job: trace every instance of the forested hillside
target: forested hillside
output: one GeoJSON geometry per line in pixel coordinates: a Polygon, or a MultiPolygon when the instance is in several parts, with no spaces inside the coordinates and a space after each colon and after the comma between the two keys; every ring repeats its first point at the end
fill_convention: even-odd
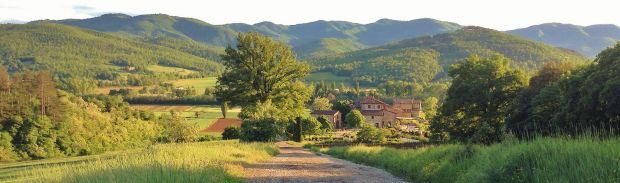
{"type": "Polygon", "coordinates": [[[544,24],[536,25],[525,28],[508,31],[508,33],[520,36],[552,45],[577,51],[589,57],[595,57],[598,53],[607,48],[614,45],[618,41],[620,40],[620,27],[610,24],[605,24],[586,26],[581,26],[568,24],[554,23],[544,24]]]}
{"type": "Polygon", "coordinates": [[[218,74],[223,67],[218,63],[170,48],[157,46],[133,39],[126,39],[104,33],[96,32],[58,24],[42,23],[33,23],[22,25],[0,25],[0,55],[10,71],[17,71],[29,69],[40,70],[53,70],[54,76],[65,82],[60,84],[62,89],[67,89],[64,85],[70,84],[129,85],[144,85],[147,80],[155,80],[159,77],[175,78],[180,76],[155,74],[146,68],[151,65],[158,65],[182,68],[197,71],[199,76],[209,75],[214,76],[218,74]],[[97,80],[100,82],[82,82],[89,80],[97,80]],[[76,79],[81,81],[70,82],[76,79]]]}
{"type": "Polygon", "coordinates": [[[455,32],[404,40],[396,43],[323,58],[310,61],[316,70],[329,71],[342,76],[351,76],[355,80],[372,84],[378,84],[386,80],[392,79],[421,82],[429,82],[438,73],[437,77],[443,77],[441,68],[446,69],[455,62],[471,55],[488,56],[499,53],[512,60],[512,66],[530,72],[536,70],[546,63],[552,61],[565,61],[579,63],[586,63],[588,59],[573,51],[557,48],[494,30],[478,27],[466,27],[455,32]],[[407,78],[386,78],[385,75],[400,76],[411,76],[407,78]],[[407,64],[406,69],[400,70],[406,73],[400,73],[397,68],[403,68],[403,64],[407,64]]]}
{"type": "MultiPolygon", "coordinates": [[[[72,19],[52,21],[58,23],[131,37],[146,38],[163,36],[184,41],[191,40],[204,45],[200,46],[194,46],[189,53],[193,54],[197,52],[212,52],[217,51],[217,47],[221,48],[234,43],[234,38],[238,32],[257,32],[283,42],[290,44],[298,50],[303,50],[298,53],[299,57],[303,58],[330,53],[341,53],[345,51],[357,50],[362,48],[381,45],[391,42],[409,38],[449,32],[459,29],[461,25],[430,19],[420,19],[408,21],[401,21],[384,19],[368,24],[361,24],[343,21],[317,21],[293,25],[282,25],[269,22],[263,22],[251,25],[242,23],[219,25],[210,24],[196,19],[159,14],[132,16],[121,14],[106,14],[101,16],[87,19],[72,19]],[[335,49],[335,46],[346,48],[335,49]]],[[[177,47],[166,42],[161,46],[177,47]]],[[[211,54],[205,58],[211,58],[214,54],[211,54]]],[[[201,54],[194,54],[198,56],[205,56],[201,54]]]]}

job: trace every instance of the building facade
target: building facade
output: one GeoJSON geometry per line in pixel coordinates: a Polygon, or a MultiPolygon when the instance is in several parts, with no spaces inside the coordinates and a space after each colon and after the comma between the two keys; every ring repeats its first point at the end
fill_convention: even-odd
{"type": "Polygon", "coordinates": [[[344,127],[342,123],[341,113],[339,111],[333,110],[315,110],[311,112],[311,116],[315,118],[317,118],[321,116],[323,116],[329,121],[333,124],[334,128],[339,129],[344,127]]]}
{"type": "Polygon", "coordinates": [[[394,104],[390,105],[376,98],[371,96],[372,97],[366,97],[361,100],[357,101],[354,107],[359,110],[365,118],[367,124],[373,125],[377,127],[394,126],[397,120],[402,119],[419,118],[421,115],[421,101],[412,99],[394,99],[394,104]]]}

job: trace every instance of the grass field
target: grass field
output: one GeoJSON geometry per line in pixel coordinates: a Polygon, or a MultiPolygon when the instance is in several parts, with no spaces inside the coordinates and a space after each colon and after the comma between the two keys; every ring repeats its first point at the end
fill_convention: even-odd
{"type": "Polygon", "coordinates": [[[171,67],[156,65],[151,65],[147,67],[147,70],[154,71],[152,72],[169,73],[176,73],[180,75],[187,75],[199,72],[195,71],[182,68],[175,67],[171,67]]]}
{"type": "Polygon", "coordinates": [[[188,87],[193,86],[196,90],[198,94],[202,94],[204,92],[205,88],[211,88],[215,87],[217,79],[216,77],[209,77],[205,78],[186,79],[182,79],[169,81],[167,82],[179,87],[188,87]]]}
{"type": "Polygon", "coordinates": [[[596,140],[591,138],[571,139],[549,138],[541,138],[531,141],[523,142],[509,141],[489,146],[444,145],[408,150],[403,150],[381,147],[352,146],[348,147],[337,147],[320,150],[325,153],[340,158],[380,168],[413,182],[620,182],[620,139],[596,140]]]}
{"type": "Polygon", "coordinates": [[[312,73],[305,78],[306,83],[307,82],[313,82],[317,83],[322,81],[326,84],[330,85],[334,82],[336,82],[338,88],[341,84],[339,83],[343,83],[347,86],[351,86],[351,82],[352,82],[351,78],[348,77],[338,76],[330,72],[315,72],[317,73],[312,73]]]}
{"type": "Polygon", "coordinates": [[[243,164],[254,163],[268,158],[278,153],[274,144],[258,143],[240,143],[236,141],[216,141],[209,142],[178,144],[168,144],[156,145],[148,149],[111,153],[100,155],[45,160],[4,164],[0,164],[0,182],[136,182],[242,182],[243,164]]]}
{"type": "MultiPolygon", "coordinates": [[[[222,117],[220,106],[201,106],[179,105],[132,105],[132,107],[140,110],[153,111],[157,116],[164,113],[168,113],[171,111],[177,111],[181,116],[185,117],[188,122],[193,123],[197,123],[200,129],[206,128],[212,124],[217,119],[222,117]],[[199,112],[200,116],[196,117],[196,112],[199,112]]],[[[237,118],[238,113],[240,112],[240,108],[234,108],[228,110],[227,118],[237,118]]]]}

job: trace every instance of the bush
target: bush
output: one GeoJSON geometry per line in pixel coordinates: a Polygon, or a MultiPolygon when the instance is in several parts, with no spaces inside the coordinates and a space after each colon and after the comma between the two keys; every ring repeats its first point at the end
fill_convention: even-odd
{"type": "Polygon", "coordinates": [[[220,138],[210,135],[203,135],[205,136],[200,136],[198,139],[199,142],[206,142],[211,141],[220,140],[220,138]]]}
{"type": "Polygon", "coordinates": [[[222,134],[222,136],[223,140],[238,139],[240,138],[240,129],[239,127],[231,126],[226,128],[225,128],[222,134]]]}
{"type": "Polygon", "coordinates": [[[254,141],[263,142],[268,142],[273,141],[281,134],[276,121],[272,119],[262,119],[258,120],[247,120],[242,123],[241,127],[240,140],[247,142],[256,142],[254,141]]]}
{"type": "Polygon", "coordinates": [[[369,125],[363,125],[361,129],[357,134],[357,139],[359,142],[370,143],[383,143],[387,142],[387,140],[386,136],[389,135],[389,131],[386,130],[388,129],[382,129],[369,125]]]}

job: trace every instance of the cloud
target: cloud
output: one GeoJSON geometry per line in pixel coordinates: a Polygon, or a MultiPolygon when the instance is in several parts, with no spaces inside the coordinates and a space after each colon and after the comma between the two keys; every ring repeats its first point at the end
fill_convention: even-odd
{"type": "Polygon", "coordinates": [[[18,7],[12,6],[6,6],[0,5],[0,9],[15,9],[18,7]]]}
{"type": "Polygon", "coordinates": [[[76,13],[85,15],[94,16],[98,16],[106,13],[104,12],[98,11],[96,8],[88,6],[78,5],[77,6],[73,6],[72,8],[76,13]]]}

